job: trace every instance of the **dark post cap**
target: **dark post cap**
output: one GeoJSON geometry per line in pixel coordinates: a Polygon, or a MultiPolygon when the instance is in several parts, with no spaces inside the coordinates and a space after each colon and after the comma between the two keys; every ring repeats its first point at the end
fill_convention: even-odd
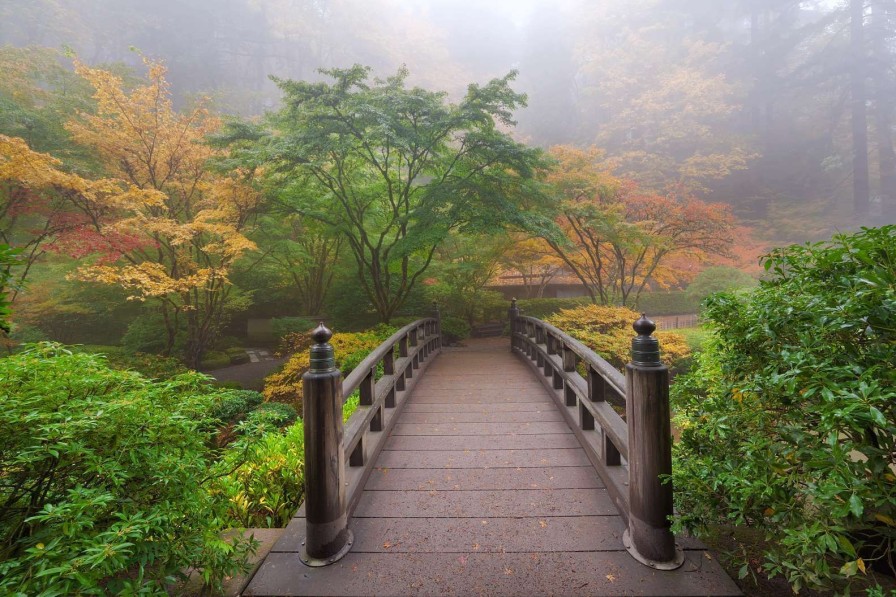
{"type": "Polygon", "coordinates": [[[334,333],[326,327],[322,321],[319,326],[313,330],[311,336],[315,343],[310,350],[310,371],[317,373],[329,372],[336,369],[335,361],[334,348],[328,343],[334,333]]]}
{"type": "Polygon", "coordinates": [[[656,324],[651,320],[647,318],[646,314],[642,313],[640,318],[633,323],[633,330],[640,335],[649,336],[656,330],[656,324]]]}
{"type": "Polygon", "coordinates": [[[324,344],[328,342],[332,337],[333,333],[325,326],[322,320],[317,327],[312,332],[312,337],[316,344],[324,344]]]}
{"type": "Polygon", "coordinates": [[[659,343],[657,339],[651,336],[656,329],[656,324],[642,313],[641,318],[634,322],[633,327],[638,336],[632,340],[632,364],[643,366],[661,366],[659,343]]]}

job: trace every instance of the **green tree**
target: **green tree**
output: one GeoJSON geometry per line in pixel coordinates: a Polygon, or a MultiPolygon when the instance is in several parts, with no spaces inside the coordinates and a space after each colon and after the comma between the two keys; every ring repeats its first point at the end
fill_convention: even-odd
{"type": "Polygon", "coordinates": [[[457,104],[448,103],[445,94],[406,86],[407,71],[403,68],[391,78],[370,80],[370,69],[357,65],[351,68],[322,71],[333,83],[278,80],[287,106],[271,118],[269,134],[258,141],[264,144],[270,173],[268,183],[279,187],[278,195],[297,212],[324,223],[341,236],[354,260],[360,289],[369,297],[380,319],[386,323],[399,310],[431,263],[437,247],[453,231],[493,231],[505,225],[529,226],[538,220],[521,208],[541,159],[541,153],[516,142],[503,130],[513,125],[512,113],[525,99],[510,88],[513,73],[482,86],[471,84],[465,97],[457,104]]]}
{"type": "Polygon", "coordinates": [[[256,229],[252,237],[261,249],[262,254],[245,260],[237,266],[244,277],[251,272],[253,280],[274,282],[278,287],[288,291],[289,296],[298,303],[292,307],[305,316],[323,313],[325,300],[333,282],[342,244],[341,236],[334,234],[318,221],[293,213],[283,214],[275,212],[258,217],[256,229]]]}
{"type": "Polygon", "coordinates": [[[770,573],[784,575],[794,587],[829,588],[875,567],[893,572],[896,536],[896,282],[896,225],[836,237],[829,243],[797,246],[776,250],[764,262],[774,277],[747,295],[722,294],[712,298],[703,314],[714,334],[693,372],[678,379],[672,391],[681,437],[675,448],[674,480],[680,523],[697,531],[718,523],[749,526],[764,531],[770,542],[763,567],[770,573]]]}
{"type": "Polygon", "coordinates": [[[438,303],[445,315],[463,318],[471,327],[479,321],[492,319],[495,315],[502,316],[506,308],[506,302],[500,294],[485,288],[499,270],[502,258],[513,241],[507,235],[485,238],[476,236],[452,235],[437,251],[437,261],[432,270],[432,275],[438,281],[427,289],[427,295],[438,303]]]}

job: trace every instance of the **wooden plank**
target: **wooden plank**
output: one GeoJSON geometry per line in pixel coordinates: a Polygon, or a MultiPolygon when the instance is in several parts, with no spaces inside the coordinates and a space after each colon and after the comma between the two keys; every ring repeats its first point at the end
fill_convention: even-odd
{"type": "Polygon", "coordinates": [[[548,449],[535,451],[529,450],[480,450],[415,452],[409,451],[383,451],[375,465],[379,468],[421,468],[425,469],[480,468],[587,466],[590,462],[581,447],[574,449],[548,449]]]}
{"type": "Polygon", "coordinates": [[[569,449],[579,448],[580,444],[573,434],[569,431],[561,434],[497,436],[442,436],[429,438],[420,436],[391,436],[385,446],[384,450],[437,451],[495,450],[569,449]]]}
{"type": "Polygon", "coordinates": [[[701,551],[687,552],[687,560],[682,568],[674,572],[654,571],[640,564],[623,551],[604,552],[504,553],[441,554],[437,553],[351,553],[335,564],[324,568],[310,569],[302,565],[296,553],[272,553],[243,594],[247,596],[350,595],[614,595],[629,594],[647,596],[707,595],[741,595],[740,591],[726,575],[715,559],[707,559],[701,551]]]}
{"type": "Polygon", "coordinates": [[[485,423],[520,423],[543,422],[563,422],[562,415],[554,408],[550,408],[528,411],[504,411],[490,412],[486,409],[481,409],[469,412],[439,413],[429,413],[411,412],[402,414],[401,422],[405,424],[485,423]]]}
{"type": "Polygon", "coordinates": [[[419,394],[412,398],[412,403],[419,404],[435,403],[450,404],[481,404],[526,402],[546,404],[546,399],[543,393],[529,391],[525,393],[503,392],[485,392],[477,390],[466,393],[447,393],[443,395],[419,394]]]}
{"type": "Polygon", "coordinates": [[[404,435],[437,436],[476,435],[520,435],[541,434],[562,433],[568,430],[568,426],[561,421],[553,422],[498,423],[454,423],[422,424],[406,423],[400,422],[395,425],[393,435],[398,436],[404,435]]]}
{"type": "Polygon", "coordinates": [[[405,518],[425,518],[438,517],[471,518],[551,516],[591,516],[614,515],[618,512],[604,489],[567,489],[563,490],[493,490],[471,491],[364,491],[354,513],[354,518],[375,517],[389,517],[400,511],[405,518]]]}
{"type": "Polygon", "coordinates": [[[518,412],[543,411],[554,407],[540,402],[517,402],[470,404],[422,403],[415,403],[409,402],[406,407],[405,412],[413,412],[436,413],[440,412],[453,413],[479,412],[483,413],[500,412],[518,412]]]}
{"type": "Polygon", "coordinates": [[[497,469],[374,469],[365,488],[369,490],[477,490],[518,488],[523,489],[579,489],[602,488],[603,484],[591,466],[578,467],[501,468],[497,469]]]}
{"type": "Polygon", "coordinates": [[[618,516],[607,516],[500,518],[481,519],[477,518],[375,518],[356,519],[352,527],[355,537],[353,551],[373,553],[416,552],[446,553],[531,552],[534,545],[541,552],[582,551],[617,551],[621,549],[624,527],[618,516]]]}

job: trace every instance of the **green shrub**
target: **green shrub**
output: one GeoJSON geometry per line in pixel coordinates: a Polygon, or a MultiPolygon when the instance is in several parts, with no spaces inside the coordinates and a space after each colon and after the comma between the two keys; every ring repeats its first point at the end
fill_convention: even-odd
{"type": "Polygon", "coordinates": [[[282,403],[268,402],[260,405],[248,415],[247,419],[252,425],[269,424],[281,428],[293,424],[297,419],[297,412],[292,406],[282,403]]]}
{"type": "Polygon", "coordinates": [[[252,411],[263,403],[263,396],[258,392],[250,390],[232,390],[218,393],[218,398],[212,406],[209,412],[209,416],[223,423],[237,422],[243,419],[252,411]]]}
{"type": "Polygon", "coordinates": [[[468,338],[471,332],[471,327],[465,320],[457,317],[443,317],[441,320],[441,329],[443,336],[443,342],[447,344],[452,344],[462,340],[468,338]]]}
{"type": "Polygon", "coordinates": [[[771,544],[762,566],[771,574],[784,575],[796,591],[803,587],[840,589],[874,565],[892,568],[896,538],[896,290],[896,227],[890,226],[835,237],[830,243],[796,246],[775,251],[763,261],[774,277],[747,295],[722,294],[709,298],[703,315],[714,332],[692,373],[678,378],[672,392],[682,438],[676,446],[675,487],[679,524],[700,531],[716,523],[744,525],[762,530],[771,544]]]}
{"type": "Polygon", "coordinates": [[[285,433],[277,431],[264,433],[260,440],[251,434],[244,434],[231,445],[216,468],[220,473],[215,482],[217,490],[227,505],[227,517],[235,526],[250,527],[281,527],[286,525],[297,510],[304,496],[304,440],[302,422],[288,428],[285,433]]]}
{"type": "Polygon", "coordinates": [[[232,365],[243,364],[250,362],[250,357],[244,348],[238,347],[231,347],[233,348],[228,348],[223,351],[229,358],[232,365]]]}
{"type": "Polygon", "coordinates": [[[75,352],[82,352],[90,354],[97,354],[105,356],[109,367],[119,370],[128,370],[135,371],[151,379],[164,380],[190,371],[178,359],[171,357],[164,357],[159,355],[142,353],[130,353],[126,348],[115,346],[87,345],[76,345],[67,348],[75,352]]]}
{"type": "Polygon", "coordinates": [[[231,358],[226,353],[218,351],[209,350],[205,352],[200,363],[200,370],[213,370],[223,368],[229,366],[231,363],[231,358]]]}
{"type": "Polygon", "coordinates": [[[163,593],[165,585],[187,568],[203,569],[203,576],[214,583],[242,569],[249,544],[238,537],[229,542],[220,539],[225,511],[205,486],[212,460],[207,444],[211,432],[207,413],[215,397],[206,391],[206,377],[192,373],[154,384],[135,372],[111,370],[98,355],[69,352],[57,345],[40,345],[0,360],[0,518],[0,594],[45,595],[163,593]]]}

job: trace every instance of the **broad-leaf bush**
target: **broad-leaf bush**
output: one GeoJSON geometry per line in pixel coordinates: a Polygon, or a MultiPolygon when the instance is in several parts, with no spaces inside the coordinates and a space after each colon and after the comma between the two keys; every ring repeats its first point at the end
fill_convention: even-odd
{"type": "Polygon", "coordinates": [[[890,226],[835,237],[831,242],[779,249],[765,258],[765,268],[774,276],[748,295],[721,294],[710,298],[703,313],[714,333],[708,347],[698,356],[695,370],[677,380],[672,393],[682,439],[676,446],[675,486],[679,525],[698,530],[719,522],[761,528],[771,541],[763,567],[770,573],[784,575],[794,588],[843,586],[873,567],[894,569],[896,530],[896,227],[890,226]]]}
{"type": "MultiPolygon", "coordinates": [[[[287,524],[298,508],[304,496],[304,439],[301,421],[287,429],[285,433],[274,430],[261,434],[260,440],[251,433],[242,434],[239,440],[230,446],[227,453],[218,465],[221,474],[215,481],[216,493],[223,498],[227,505],[227,516],[235,525],[247,527],[281,527],[287,524]]],[[[247,420],[246,426],[253,427],[256,422],[247,420]]]]}
{"type": "MultiPolygon", "coordinates": [[[[368,331],[352,333],[335,333],[329,342],[334,348],[336,362],[343,375],[347,376],[367,355],[398,330],[383,323],[368,331]]],[[[265,378],[264,395],[266,400],[291,404],[300,414],[302,411],[302,376],[310,366],[310,355],[306,348],[293,355],[280,371],[274,373],[265,378]]],[[[284,340],[284,344],[299,346],[307,342],[308,333],[298,335],[288,335],[284,340]]]]}
{"type": "Polygon", "coordinates": [[[0,526],[0,594],[57,595],[159,592],[183,570],[197,567],[212,584],[242,568],[249,545],[243,539],[223,540],[218,535],[226,525],[223,505],[207,489],[213,454],[209,445],[215,422],[207,416],[218,397],[209,389],[206,377],[192,373],[153,383],[135,372],[111,370],[100,356],[66,351],[61,346],[44,344],[0,360],[0,526]]]}
{"type": "MultiPolygon", "coordinates": [[[[637,312],[625,307],[612,307],[591,304],[571,309],[564,309],[548,317],[545,321],[560,329],[589,347],[611,364],[620,369],[631,360],[631,341],[635,334],[631,325],[641,316],[637,312]]],[[[691,353],[684,338],[680,334],[669,332],[658,332],[656,336],[660,343],[663,361],[673,369],[678,368],[691,353]]]]}

